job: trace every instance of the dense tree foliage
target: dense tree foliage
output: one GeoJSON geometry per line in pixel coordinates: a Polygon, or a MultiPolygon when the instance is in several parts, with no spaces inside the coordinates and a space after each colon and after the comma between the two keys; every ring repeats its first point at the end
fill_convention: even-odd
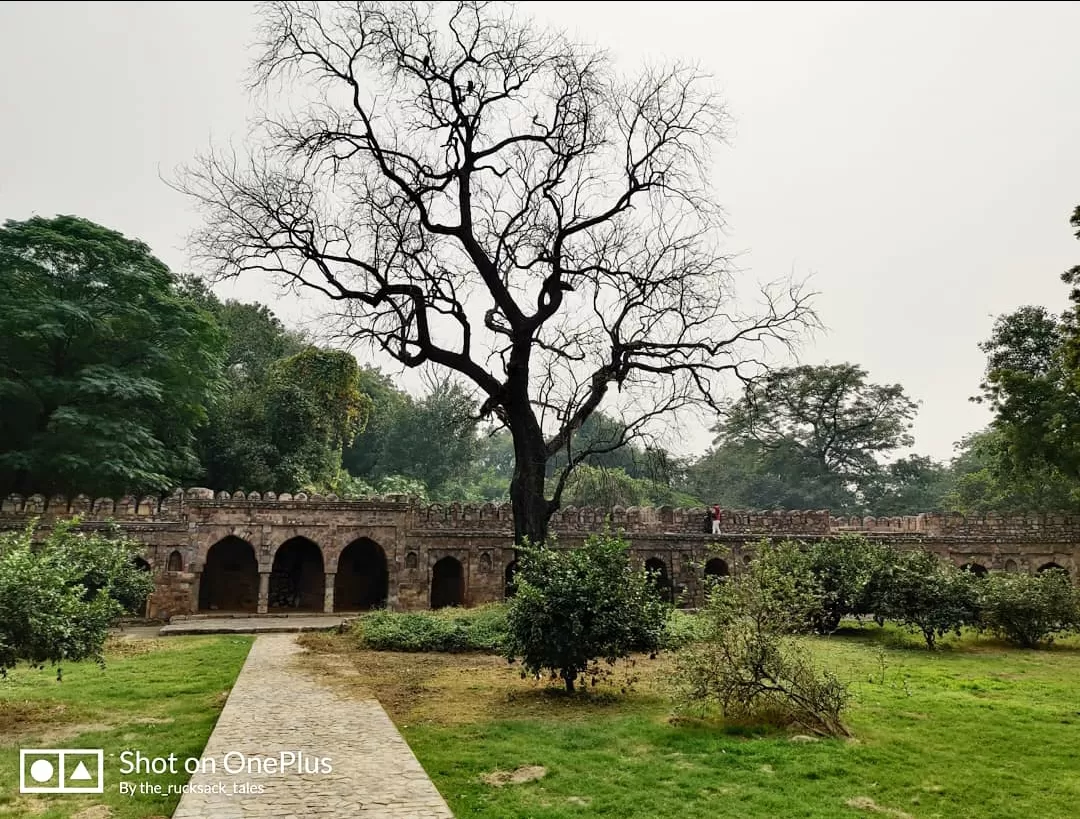
{"type": "Polygon", "coordinates": [[[32,543],[33,525],[21,531],[0,534],[0,674],[21,661],[38,664],[101,658],[101,650],[109,628],[124,614],[139,610],[153,586],[150,574],[137,567],[135,560],[140,545],[90,532],[75,532],[75,521],[57,523],[41,544],[32,543]]]}
{"type": "Polygon", "coordinates": [[[900,385],[869,384],[866,371],[852,364],[795,367],[774,371],[750,387],[744,398],[733,404],[718,424],[713,448],[687,470],[686,487],[691,493],[736,508],[770,508],[829,509],[838,513],[858,512],[874,506],[899,512],[927,511],[910,505],[936,500],[941,491],[936,486],[944,469],[922,457],[885,465],[881,458],[913,443],[909,430],[917,408],[900,385]]]}
{"type": "Polygon", "coordinates": [[[177,279],[143,244],[81,218],[62,216],[7,222],[0,230],[0,492],[81,492],[97,494],[166,490],[198,467],[193,431],[206,420],[208,399],[220,369],[222,342],[215,321],[179,290],[177,279]]]}
{"type": "MultiPolygon", "coordinates": [[[[960,487],[962,503],[986,508],[998,504],[1035,510],[1075,510],[1080,508],[1080,265],[1062,273],[1062,280],[1071,286],[1068,308],[1058,317],[1042,306],[1025,306],[996,319],[990,338],[980,345],[987,358],[986,371],[977,400],[988,404],[994,414],[991,431],[976,444],[983,468],[974,471],[979,477],[970,478],[960,487]]],[[[1072,214],[1071,223],[1080,239],[1080,206],[1072,214]]]]}

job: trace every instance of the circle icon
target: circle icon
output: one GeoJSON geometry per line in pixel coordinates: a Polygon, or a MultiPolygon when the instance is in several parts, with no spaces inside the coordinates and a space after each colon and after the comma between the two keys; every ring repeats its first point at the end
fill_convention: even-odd
{"type": "Polygon", "coordinates": [[[54,771],[52,763],[45,759],[38,759],[31,764],[30,769],[30,775],[36,782],[41,783],[46,782],[52,778],[54,771]]]}

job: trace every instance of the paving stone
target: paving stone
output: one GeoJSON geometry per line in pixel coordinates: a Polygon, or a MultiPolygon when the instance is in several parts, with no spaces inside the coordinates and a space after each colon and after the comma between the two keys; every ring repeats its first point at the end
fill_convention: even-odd
{"type": "Polygon", "coordinates": [[[448,819],[453,814],[378,701],[351,699],[317,682],[302,668],[302,650],[291,635],[272,634],[257,637],[202,756],[216,761],[217,773],[199,772],[192,776],[191,785],[205,787],[217,782],[226,782],[226,793],[186,793],[172,819],[273,819],[277,817],[318,817],[328,819],[418,819],[448,819]],[[232,762],[242,753],[246,758],[279,759],[282,753],[304,754],[309,764],[318,758],[329,759],[331,773],[309,773],[305,771],[225,773],[226,754],[232,762]],[[245,785],[262,786],[262,793],[233,793],[228,791],[245,785]]]}

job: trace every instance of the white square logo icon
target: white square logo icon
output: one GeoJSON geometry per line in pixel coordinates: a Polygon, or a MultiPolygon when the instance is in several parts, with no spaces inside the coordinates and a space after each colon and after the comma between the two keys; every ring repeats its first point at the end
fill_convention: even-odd
{"type": "Polygon", "coordinates": [[[20,749],[20,793],[44,793],[75,794],[82,793],[104,793],[103,762],[103,749],[20,749]]]}

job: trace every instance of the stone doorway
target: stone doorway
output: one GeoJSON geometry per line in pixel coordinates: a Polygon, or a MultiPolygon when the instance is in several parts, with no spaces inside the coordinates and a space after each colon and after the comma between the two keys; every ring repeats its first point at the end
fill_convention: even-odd
{"type": "Polygon", "coordinates": [[[388,595],[388,573],[386,556],[382,548],[369,538],[362,538],[350,544],[341,554],[335,576],[334,611],[360,611],[386,607],[388,595]]]}
{"type": "Polygon", "coordinates": [[[432,572],[430,605],[432,609],[436,609],[454,606],[460,606],[464,604],[464,574],[462,565],[456,558],[448,556],[439,560],[434,566],[432,572]]]}
{"type": "Polygon", "coordinates": [[[239,538],[230,536],[215,544],[209,550],[201,576],[199,588],[199,611],[231,611],[256,612],[258,604],[259,576],[258,565],[254,550],[250,544],[239,538]]]}
{"type": "Polygon", "coordinates": [[[324,605],[325,576],[322,552],[316,544],[304,537],[294,537],[280,546],[275,554],[269,582],[268,606],[270,611],[303,611],[322,612],[324,605]]]}

